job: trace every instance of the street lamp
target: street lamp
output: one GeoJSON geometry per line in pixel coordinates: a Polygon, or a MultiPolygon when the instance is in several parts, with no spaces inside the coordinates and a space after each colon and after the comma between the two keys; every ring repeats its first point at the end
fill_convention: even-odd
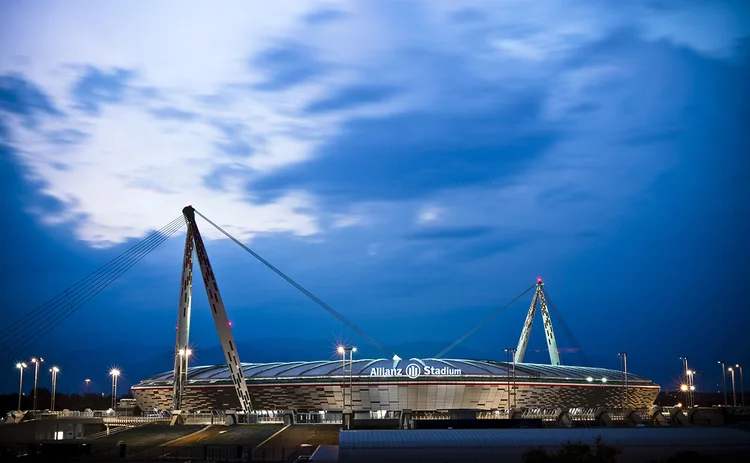
{"type": "Polygon", "coordinates": [[[628,386],[627,363],[627,352],[621,352],[617,354],[621,359],[621,366],[623,369],[624,375],[625,397],[625,404],[623,408],[627,407],[628,403],[628,386]]]}
{"type": "Polygon", "coordinates": [[[55,366],[54,366],[49,370],[52,374],[52,383],[51,406],[51,411],[53,411],[54,413],[55,407],[56,385],[56,381],[57,373],[59,372],[59,368],[55,366]]]}
{"type": "Polygon", "coordinates": [[[688,385],[690,393],[689,394],[689,405],[694,408],[695,405],[694,395],[695,387],[695,376],[696,372],[693,370],[687,370],[688,380],[688,385]]]}
{"type": "Polygon", "coordinates": [[[721,365],[722,372],[723,388],[724,406],[728,405],[727,393],[726,374],[725,362],[723,361],[718,361],[717,363],[721,365]]]}
{"type": "Polygon", "coordinates": [[[741,399],[741,404],[744,408],[745,405],[744,398],[744,385],[743,372],[742,365],[740,364],[736,364],[735,367],[739,369],[740,373],[740,379],[741,399]]]}
{"type": "MultiPolygon", "coordinates": [[[[344,410],[346,410],[347,402],[346,398],[347,394],[346,387],[346,373],[347,375],[346,363],[347,351],[349,354],[349,367],[348,371],[349,375],[349,395],[351,395],[352,381],[353,359],[353,353],[357,351],[356,347],[343,346],[339,345],[336,351],[342,355],[342,365],[343,391],[344,406],[344,410]]],[[[351,396],[350,398],[350,408],[351,406],[351,396]]]]}
{"type": "Polygon", "coordinates": [[[89,394],[90,392],[90,379],[85,379],[86,387],[86,394],[89,394]]]}
{"type": "Polygon", "coordinates": [[[35,364],[35,375],[34,379],[33,400],[33,410],[36,411],[37,409],[37,394],[38,378],[39,366],[42,361],[43,363],[43,358],[39,357],[40,358],[31,358],[31,362],[35,364]]]}
{"type": "Polygon", "coordinates": [[[18,410],[21,411],[22,386],[23,382],[23,371],[27,366],[24,362],[20,362],[15,365],[17,366],[15,367],[19,369],[19,377],[20,375],[19,384],[19,389],[18,406],[18,410]]]}
{"type": "Polygon", "coordinates": [[[116,395],[117,383],[117,379],[121,373],[120,370],[115,368],[110,371],[110,375],[112,376],[112,408],[114,412],[116,408],[116,395]]]}
{"type": "Polygon", "coordinates": [[[732,392],[733,402],[733,406],[736,407],[737,405],[736,399],[735,384],[735,380],[734,369],[731,367],[729,367],[728,370],[731,374],[732,392]]]}

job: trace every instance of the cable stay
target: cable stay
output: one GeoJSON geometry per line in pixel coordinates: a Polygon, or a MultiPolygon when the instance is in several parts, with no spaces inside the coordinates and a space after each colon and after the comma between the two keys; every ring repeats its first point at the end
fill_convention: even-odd
{"type": "Polygon", "coordinates": [[[46,309],[57,304],[69,297],[69,294],[76,292],[91,281],[97,279],[103,274],[111,270],[118,262],[145,245],[148,241],[170,229],[174,224],[185,220],[181,215],[159,230],[154,232],[150,235],[106,264],[69,287],[59,294],[18,319],[13,323],[6,327],[0,330],[0,338],[5,337],[6,333],[20,329],[25,325],[34,325],[43,314],[46,309]]]}
{"type": "Polygon", "coordinates": [[[530,291],[536,287],[536,283],[532,285],[499,309],[494,312],[479,324],[436,355],[434,358],[440,358],[467,339],[497,316],[524,296],[530,291]]]}
{"type": "Polygon", "coordinates": [[[368,341],[374,346],[391,358],[399,357],[393,351],[385,347],[372,337],[340,313],[332,308],[327,304],[262,257],[197,210],[194,210],[196,214],[205,220],[228,238],[254,257],[275,273],[286,281],[322,308],[328,312],[356,333],[368,341]]]}
{"type": "Polygon", "coordinates": [[[566,336],[574,347],[580,354],[581,359],[586,367],[592,365],[587,355],[574,335],[572,331],[563,319],[562,315],[549,298],[548,292],[544,290],[547,306],[551,308],[554,313],[557,320],[557,324],[561,326],[566,336]]]}
{"type": "Polygon", "coordinates": [[[20,355],[74,313],[167,239],[183,226],[185,222],[184,215],[180,216],[142,240],[121,254],[45,303],[39,306],[4,329],[0,337],[0,356],[9,358],[20,355]]]}

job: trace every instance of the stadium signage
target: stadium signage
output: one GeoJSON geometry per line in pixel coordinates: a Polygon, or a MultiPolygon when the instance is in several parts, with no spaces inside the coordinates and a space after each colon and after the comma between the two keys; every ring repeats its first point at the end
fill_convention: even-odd
{"type": "Polygon", "coordinates": [[[411,379],[415,379],[421,376],[459,376],[462,374],[460,369],[453,368],[447,366],[438,368],[427,365],[423,367],[420,363],[410,363],[404,368],[398,368],[396,363],[393,368],[373,367],[370,371],[370,377],[401,377],[405,376],[411,379]]]}

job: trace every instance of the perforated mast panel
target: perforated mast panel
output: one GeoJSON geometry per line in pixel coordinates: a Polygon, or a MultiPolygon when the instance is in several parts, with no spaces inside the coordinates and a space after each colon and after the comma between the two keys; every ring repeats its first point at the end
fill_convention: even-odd
{"type": "Polygon", "coordinates": [[[191,309],[192,298],[193,254],[194,249],[192,228],[188,225],[185,244],[181,282],[180,296],[178,306],[178,313],[177,330],[175,352],[173,399],[173,410],[181,410],[183,391],[187,382],[187,372],[185,359],[180,355],[180,351],[188,348],[189,340],[191,309]]]}
{"type": "Polygon", "coordinates": [[[524,324],[515,355],[514,363],[522,363],[529,340],[530,332],[533,324],[539,293],[538,286],[534,294],[524,324]]]}
{"type": "Polygon", "coordinates": [[[221,297],[216,279],[214,274],[199,231],[195,219],[195,210],[189,206],[182,210],[187,220],[189,229],[192,230],[196,254],[201,271],[207,294],[211,311],[220,340],[232,380],[243,411],[251,411],[252,407],[240,361],[236,343],[233,337],[223,301],[221,297]]]}
{"type": "Polygon", "coordinates": [[[555,336],[549,311],[546,303],[546,299],[544,291],[541,285],[539,287],[539,297],[541,310],[542,314],[546,340],[548,345],[547,347],[549,352],[550,360],[551,365],[561,365],[558,348],[555,336]]]}

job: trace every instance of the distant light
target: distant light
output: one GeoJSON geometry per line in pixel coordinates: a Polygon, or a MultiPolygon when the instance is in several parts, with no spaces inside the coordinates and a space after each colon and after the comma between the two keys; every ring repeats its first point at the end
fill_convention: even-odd
{"type": "Polygon", "coordinates": [[[354,346],[352,349],[353,352],[356,352],[357,350],[356,346],[355,348],[354,346]]]}
{"type": "Polygon", "coordinates": [[[344,347],[342,346],[338,346],[337,351],[338,353],[343,354],[345,351],[344,347]]]}
{"type": "Polygon", "coordinates": [[[87,383],[91,381],[90,379],[85,379],[85,383],[86,381],[87,383]]]}
{"type": "Polygon", "coordinates": [[[680,407],[680,408],[684,405],[682,403],[678,403],[676,406],[676,407],[680,407]]]}
{"type": "Polygon", "coordinates": [[[228,324],[231,328],[232,325],[232,322],[230,321],[229,320],[228,324]]]}
{"type": "Polygon", "coordinates": [[[120,375],[121,373],[119,369],[112,369],[109,374],[116,377],[120,375]]]}
{"type": "Polygon", "coordinates": [[[542,278],[540,277],[538,277],[537,280],[538,283],[541,283],[542,282],[542,278]]]}
{"type": "Polygon", "coordinates": [[[593,377],[587,377],[586,380],[588,382],[593,382],[593,377]]]}
{"type": "Polygon", "coordinates": [[[680,386],[680,390],[684,392],[686,392],[688,390],[688,386],[684,384],[680,386]]]}
{"type": "Polygon", "coordinates": [[[732,372],[730,371],[733,371],[733,369],[734,368],[730,367],[729,366],[728,371],[732,372]]]}
{"type": "Polygon", "coordinates": [[[56,373],[60,371],[58,367],[54,366],[53,366],[51,370],[52,371],[56,373]]]}
{"type": "Polygon", "coordinates": [[[693,385],[691,385],[690,388],[691,391],[695,391],[695,386],[693,385]]]}
{"type": "Polygon", "coordinates": [[[185,352],[186,355],[189,356],[192,354],[192,350],[190,349],[186,349],[185,352]]]}
{"type": "Polygon", "coordinates": [[[607,381],[607,378],[605,377],[603,377],[601,381],[604,383],[608,382],[607,381]]]}

